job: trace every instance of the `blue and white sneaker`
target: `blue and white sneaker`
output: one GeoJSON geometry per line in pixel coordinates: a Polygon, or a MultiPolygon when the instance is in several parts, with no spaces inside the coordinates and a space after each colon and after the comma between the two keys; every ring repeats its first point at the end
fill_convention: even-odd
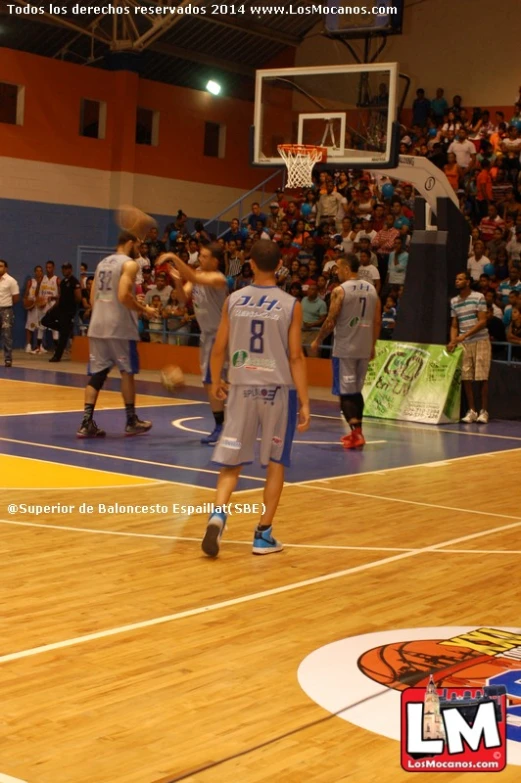
{"type": "Polygon", "coordinates": [[[201,545],[203,552],[208,556],[213,558],[218,557],[220,545],[220,540],[226,526],[226,514],[220,512],[216,512],[211,515],[209,519],[205,535],[201,545]]]}
{"type": "Polygon", "coordinates": [[[210,434],[203,437],[200,442],[204,445],[216,445],[221,435],[223,429],[223,425],[216,425],[214,429],[210,434]]]}
{"type": "Polygon", "coordinates": [[[256,555],[262,555],[283,551],[283,545],[272,537],[272,529],[271,525],[268,529],[261,531],[256,529],[254,533],[254,538],[252,550],[252,553],[256,555]]]}

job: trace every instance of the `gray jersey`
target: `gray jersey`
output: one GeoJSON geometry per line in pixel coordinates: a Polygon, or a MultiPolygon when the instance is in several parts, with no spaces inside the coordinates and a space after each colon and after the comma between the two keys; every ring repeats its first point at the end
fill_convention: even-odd
{"type": "Polygon", "coordinates": [[[229,343],[229,381],[235,385],[261,386],[274,385],[294,386],[288,357],[289,349],[289,331],[296,299],[276,286],[259,286],[251,285],[230,294],[228,308],[230,322],[229,343]]]}
{"type": "Polygon", "coordinates": [[[344,282],[341,286],[344,292],[344,297],[334,333],[334,339],[333,356],[345,358],[369,358],[373,344],[373,327],[378,298],[376,291],[373,285],[362,280],[356,279],[344,282]]]}
{"type": "Polygon", "coordinates": [[[215,334],[218,329],[222,313],[222,309],[228,293],[227,287],[216,288],[211,286],[194,284],[192,291],[192,296],[194,311],[201,333],[205,335],[215,334]]]}
{"type": "Polygon", "coordinates": [[[139,340],[138,321],[138,312],[130,310],[119,302],[118,295],[119,284],[123,265],[131,259],[127,256],[122,254],[114,254],[104,259],[98,264],[95,274],[95,300],[88,331],[89,336],[99,338],[111,338],[133,340],[139,340]]]}

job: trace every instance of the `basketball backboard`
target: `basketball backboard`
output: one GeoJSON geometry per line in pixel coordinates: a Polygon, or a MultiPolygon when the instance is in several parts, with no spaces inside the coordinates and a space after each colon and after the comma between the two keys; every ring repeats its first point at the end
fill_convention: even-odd
{"type": "Polygon", "coordinates": [[[398,69],[398,63],[378,63],[277,69],[257,71],[253,139],[253,164],[265,166],[282,165],[277,149],[280,144],[318,145],[327,148],[328,164],[333,166],[366,165],[379,168],[396,164],[398,150],[393,147],[393,124],[396,120],[398,69]]]}

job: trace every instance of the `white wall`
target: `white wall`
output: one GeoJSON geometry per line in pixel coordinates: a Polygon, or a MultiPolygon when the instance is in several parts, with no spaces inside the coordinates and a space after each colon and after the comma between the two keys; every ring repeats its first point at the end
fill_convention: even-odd
{"type": "MultiPolygon", "coordinates": [[[[245,191],[241,189],[125,172],[115,172],[14,158],[0,157],[0,192],[2,198],[41,203],[104,209],[112,209],[123,203],[132,203],[145,210],[155,214],[176,214],[180,204],[189,216],[209,219],[243,195],[245,191]]],[[[249,211],[251,202],[263,199],[260,191],[253,194],[244,209],[249,211]]],[[[234,208],[223,219],[235,217],[238,209],[234,208]]],[[[259,181],[264,178],[264,171],[259,169],[259,181]]],[[[269,191],[264,194],[264,200],[269,196],[269,191]]],[[[278,179],[272,189],[280,184],[278,179]]]]}
{"type": "MultiPolygon", "coordinates": [[[[427,97],[434,97],[436,87],[444,87],[447,100],[451,101],[454,94],[461,94],[465,107],[513,106],[521,81],[521,3],[516,0],[421,0],[407,0],[404,16],[404,33],[400,36],[390,36],[386,48],[379,58],[380,62],[399,62],[401,71],[412,78],[411,90],[405,107],[410,106],[416,89],[421,86],[426,90],[427,97]]],[[[324,27],[320,22],[297,50],[295,66],[349,63],[355,62],[347,48],[339,42],[314,35],[324,27]]],[[[351,41],[355,48],[361,54],[363,44],[359,41],[351,41]]]]}

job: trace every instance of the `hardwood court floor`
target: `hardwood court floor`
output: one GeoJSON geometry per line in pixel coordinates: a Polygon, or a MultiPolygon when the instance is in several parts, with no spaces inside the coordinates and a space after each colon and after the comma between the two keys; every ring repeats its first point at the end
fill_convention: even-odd
{"type": "MultiPolygon", "coordinates": [[[[113,381],[101,396],[99,418],[110,434],[102,443],[75,442],[74,434],[82,404],[83,376],[33,369],[0,370],[0,546],[2,553],[0,636],[1,737],[0,783],[171,783],[181,779],[197,783],[406,783],[411,777],[399,767],[399,743],[395,740],[399,706],[387,706],[398,692],[362,677],[356,658],[340,657],[340,669],[312,668],[312,688],[322,692],[312,699],[302,664],[319,651],[329,651],[362,635],[414,629],[426,640],[452,628],[519,628],[518,568],[521,551],[517,460],[521,426],[497,421],[485,428],[431,428],[367,422],[370,444],[362,454],[345,454],[338,445],[338,412],[331,403],[313,401],[313,428],[296,444],[275,532],[287,544],[283,553],[259,559],[249,553],[256,512],[231,516],[219,560],[211,562],[199,553],[207,512],[172,511],[172,504],[196,505],[212,502],[216,473],[198,435],[212,424],[201,390],[188,388],[178,399],[168,398],[152,377],[139,384],[139,404],[155,422],[151,436],[143,439],[121,438],[120,398],[113,381]],[[153,513],[115,510],[117,506],[160,505],[153,513]],[[359,713],[369,683],[372,694],[366,705],[365,729],[359,713]]],[[[252,465],[235,500],[244,504],[262,501],[262,472],[252,465]]],[[[496,780],[518,783],[521,743],[510,742],[512,763],[496,780]]],[[[482,781],[484,774],[441,773],[441,781],[482,781]]],[[[380,644],[370,635],[363,651],[380,644]]]]}
{"type": "MultiPolygon", "coordinates": [[[[304,658],[318,648],[344,638],[391,629],[456,626],[519,627],[519,512],[516,452],[498,452],[439,464],[290,485],[284,491],[277,532],[288,545],[282,554],[258,559],[249,553],[255,514],[233,515],[218,561],[202,558],[198,544],[207,514],[102,514],[97,504],[205,503],[213,499],[210,490],[161,482],[99,486],[94,470],[85,472],[86,488],[48,487],[39,491],[8,489],[2,495],[0,542],[3,554],[0,676],[2,699],[0,718],[2,745],[1,772],[30,783],[164,783],[181,779],[198,783],[365,783],[409,781],[411,776],[399,768],[399,743],[357,726],[330,713],[311,700],[298,683],[297,672],[304,658]],[[8,503],[95,505],[92,514],[51,512],[40,515],[8,515],[8,503]]],[[[483,781],[483,775],[443,773],[441,781],[483,781]]],[[[260,502],[261,490],[249,490],[236,497],[239,502],[260,502]]],[[[509,766],[499,779],[508,783],[520,780],[517,766],[509,766]]]]}

